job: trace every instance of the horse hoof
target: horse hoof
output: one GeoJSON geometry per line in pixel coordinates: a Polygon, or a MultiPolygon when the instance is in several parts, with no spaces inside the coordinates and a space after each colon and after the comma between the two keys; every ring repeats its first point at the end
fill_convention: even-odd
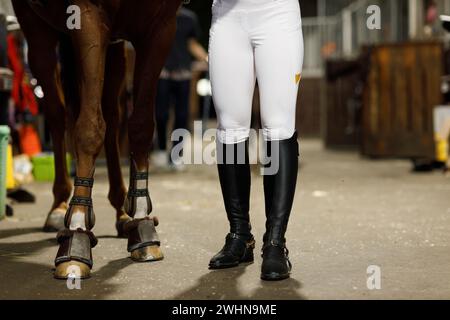
{"type": "Polygon", "coordinates": [[[156,245],[152,246],[149,246],[137,249],[131,252],[131,259],[137,262],[147,262],[158,261],[163,260],[164,256],[160,247],[156,245]]]}
{"type": "Polygon", "coordinates": [[[117,219],[116,224],[116,228],[118,236],[118,238],[128,238],[128,233],[126,232],[124,227],[126,223],[132,220],[133,219],[126,214],[123,214],[117,219]]]}
{"type": "Polygon", "coordinates": [[[64,222],[66,211],[65,209],[60,208],[56,208],[48,214],[46,221],[43,228],[44,232],[57,232],[64,229],[65,227],[64,222]]]}
{"type": "Polygon", "coordinates": [[[71,278],[78,279],[85,279],[90,278],[91,271],[89,266],[81,262],[77,261],[67,261],[69,262],[64,262],[55,267],[54,278],[64,280],[71,278]]]}

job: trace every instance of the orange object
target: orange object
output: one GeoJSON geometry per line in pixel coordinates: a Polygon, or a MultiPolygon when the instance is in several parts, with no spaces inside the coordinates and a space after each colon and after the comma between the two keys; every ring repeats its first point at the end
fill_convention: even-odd
{"type": "Polygon", "coordinates": [[[7,38],[7,46],[9,62],[10,66],[14,73],[13,83],[13,87],[11,95],[16,107],[21,111],[29,110],[33,116],[38,114],[38,104],[34,96],[33,91],[26,78],[24,66],[19,53],[19,49],[17,45],[16,40],[13,34],[9,34],[7,38]]]}
{"type": "Polygon", "coordinates": [[[30,124],[24,124],[19,130],[21,152],[31,157],[42,152],[42,150],[39,137],[34,127],[30,124]]]}
{"type": "Polygon", "coordinates": [[[334,54],[336,52],[337,48],[337,46],[335,42],[327,42],[321,49],[322,56],[325,58],[327,58],[334,54]]]}

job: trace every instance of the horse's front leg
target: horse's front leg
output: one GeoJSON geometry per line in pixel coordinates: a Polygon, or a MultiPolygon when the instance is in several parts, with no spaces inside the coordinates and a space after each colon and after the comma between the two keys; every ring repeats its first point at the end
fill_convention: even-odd
{"type": "Polygon", "coordinates": [[[81,278],[89,277],[93,262],[91,249],[97,244],[97,240],[91,231],[95,223],[92,200],[92,192],[95,161],[103,145],[106,128],[101,106],[105,68],[106,50],[109,37],[109,30],[100,8],[89,1],[81,0],[74,0],[74,4],[78,5],[81,9],[81,29],[72,31],[71,36],[75,51],[76,61],[79,67],[80,103],[80,112],[74,128],[74,140],[77,163],[74,195],[71,200],[65,219],[65,230],[59,232],[57,237],[60,247],[55,262],[56,266],[55,277],[65,279],[72,275],[81,278]]]}
{"type": "Polygon", "coordinates": [[[131,219],[126,213],[124,209],[124,203],[126,195],[126,189],[124,183],[120,164],[119,139],[120,124],[123,117],[124,112],[121,100],[125,87],[126,61],[125,46],[124,42],[109,45],[106,61],[105,81],[103,93],[102,104],[103,112],[106,123],[105,148],[108,168],[109,185],[109,192],[108,197],[111,204],[116,209],[116,229],[118,233],[118,237],[127,237],[123,229],[125,223],[131,219]]]}
{"type": "Polygon", "coordinates": [[[170,49],[175,32],[175,13],[168,23],[161,23],[154,33],[142,38],[138,43],[134,43],[136,50],[136,63],[134,85],[134,110],[129,120],[130,164],[130,181],[126,204],[127,213],[134,220],[124,225],[128,235],[128,250],[131,254],[132,259],[136,261],[155,261],[163,259],[163,255],[160,249],[160,241],[155,228],[158,224],[157,218],[150,218],[152,207],[148,189],[148,175],[149,153],[153,139],[154,129],[154,109],[158,79],[168,53],[170,49]]]}

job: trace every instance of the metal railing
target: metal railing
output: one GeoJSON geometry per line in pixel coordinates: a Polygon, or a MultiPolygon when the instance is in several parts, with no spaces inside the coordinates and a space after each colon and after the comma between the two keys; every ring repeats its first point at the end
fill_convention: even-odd
{"type": "Polygon", "coordinates": [[[305,56],[303,72],[305,76],[320,76],[323,72],[324,59],[327,57],[336,56],[340,56],[342,53],[342,46],[341,35],[342,31],[337,17],[320,17],[318,18],[307,18],[303,19],[303,33],[305,48],[305,56]]]}
{"type": "MultiPolygon", "coordinates": [[[[335,15],[303,19],[303,27],[305,47],[304,75],[322,75],[324,70],[324,64],[327,58],[353,57],[359,54],[362,46],[379,43],[400,42],[406,41],[412,37],[421,39],[426,36],[423,31],[424,27],[425,8],[421,6],[416,7],[413,3],[422,3],[409,0],[358,0],[343,8],[335,15]],[[367,10],[372,5],[378,6],[381,10],[381,29],[370,30],[367,26],[367,21],[369,17],[367,10]],[[412,23],[417,23],[415,30],[411,28],[412,23]]],[[[450,13],[450,0],[436,0],[439,14],[450,13]]],[[[432,36],[439,37],[445,35],[438,21],[432,36]]]]}

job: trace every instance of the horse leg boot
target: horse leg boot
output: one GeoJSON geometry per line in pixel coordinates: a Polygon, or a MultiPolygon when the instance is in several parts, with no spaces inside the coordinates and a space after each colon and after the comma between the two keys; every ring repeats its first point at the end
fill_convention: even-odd
{"type": "Polygon", "coordinates": [[[268,152],[272,159],[272,166],[277,163],[278,169],[275,174],[270,174],[266,173],[264,177],[264,184],[266,215],[266,232],[264,236],[264,243],[262,251],[263,262],[261,272],[261,279],[271,281],[282,280],[289,277],[292,266],[289,260],[285,236],[289,218],[293,203],[297,181],[299,148],[298,149],[297,134],[296,132],[293,137],[287,140],[268,142],[268,152]]]}
{"type": "Polygon", "coordinates": [[[221,269],[235,267],[242,263],[250,263],[254,261],[253,251],[255,244],[254,238],[251,232],[251,227],[249,219],[249,204],[251,181],[251,176],[248,153],[248,141],[237,144],[229,145],[218,143],[218,169],[220,182],[226,211],[230,226],[230,232],[226,237],[225,244],[221,251],[212,258],[209,264],[209,269],[221,269]]]}
{"type": "Polygon", "coordinates": [[[125,204],[126,213],[133,219],[124,224],[124,231],[128,236],[128,245],[127,250],[131,253],[131,257],[134,261],[141,262],[155,261],[162,260],[163,256],[160,246],[160,241],[156,229],[158,222],[157,217],[150,217],[152,210],[152,204],[148,189],[148,165],[146,170],[139,170],[134,160],[130,159],[130,179],[129,188],[125,204]]]}
{"type": "Polygon", "coordinates": [[[66,279],[70,276],[75,276],[82,279],[90,277],[90,270],[93,265],[92,253],[91,249],[95,247],[97,243],[97,239],[90,230],[94,227],[95,219],[91,195],[94,182],[93,178],[82,178],[76,177],[74,184],[76,189],[76,193],[80,194],[80,190],[84,196],[74,195],[71,200],[65,219],[65,225],[66,229],[59,231],[57,235],[57,240],[60,246],[55,261],[56,268],[54,275],[56,279],[66,279]]]}

